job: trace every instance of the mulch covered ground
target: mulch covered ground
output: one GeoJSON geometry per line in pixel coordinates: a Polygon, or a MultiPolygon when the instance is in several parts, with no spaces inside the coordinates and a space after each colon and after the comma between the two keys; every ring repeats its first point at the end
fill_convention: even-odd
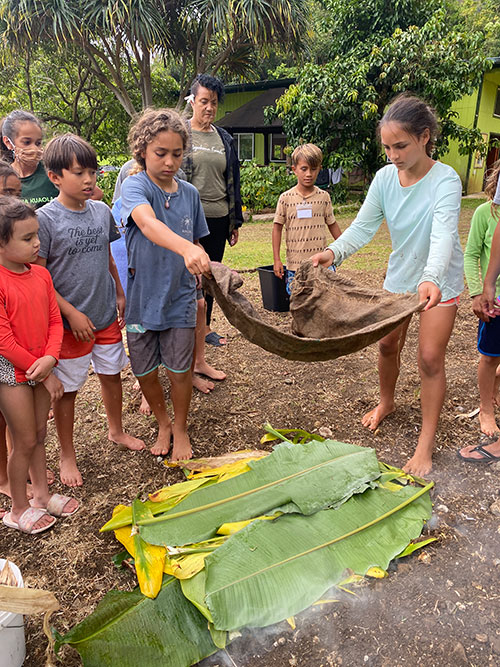
{"type": "MultiPolygon", "coordinates": [[[[235,667],[366,665],[500,665],[500,518],[489,509],[500,496],[500,465],[467,465],[458,460],[455,450],[462,445],[480,442],[478,419],[465,416],[478,406],[475,339],[476,323],[465,294],[448,351],[448,392],[440,426],[434,473],[434,513],[426,532],[438,537],[439,541],[392,567],[389,579],[372,581],[354,590],[355,596],[338,590],[329,596],[339,601],[311,608],[296,618],[296,629],[285,623],[270,628],[245,632],[224,651],[206,660],[204,664],[235,667]]],[[[196,456],[208,456],[258,445],[262,433],[261,425],[268,420],[277,428],[301,427],[310,431],[328,426],[335,439],[375,447],[381,460],[402,467],[415,447],[420,421],[418,376],[415,359],[417,321],[410,326],[398,391],[398,408],[374,434],[361,427],[360,416],[378,400],[376,345],[339,360],[310,364],[285,361],[250,344],[216,312],[215,329],[229,334],[228,347],[208,350],[209,361],[229,374],[208,397],[196,392],[192,402],[190,433],[196,456]]],[[[51,619],[61,633],[86,617],[110,588],[129,590],[135,585],[130,572],[115,569],[110,558],[122,548],[111,535],[97,532],[118,503],[126,503],[182,478],[181,471],[170,470],[148,452],[121,451],[109,443],[97,378],[92,375],[78,399],[75,433],[78,458],[85,484],[74,492],[82,507],[76,516],[60,521],[50,533],[32,538],[0,526],[0,554],[17,563],[28,586],[53,590],[62,607],[51,619]]],[[[129,370],[124,373],[124,419],[128,430],[152,444],[155,436],[155,420],[138,414],[139,396],[132,390],[133,378],[129,370]]],[[[27,667],[43,666],[45,644],[41,617],[26,618],[27,667]]],[[[244,293],[255,303],[261,302],[257,275],[245,274],[244,293]]],[[[345,267],[344,275],[367,284],[382,285],[382,271],[361,275],[345,267]]],[[[57,469],[57,443],[51,423],[47,454],[52,468],[57,469]]],[[[81,664],[77,653],[65,647],[61,663],[68,667],[81,664]]],[[[272,322],[287,327],[288,315],[262,312],[272,322]]],[[[68,491],[56,482],[53,491],[68,491]]]]}

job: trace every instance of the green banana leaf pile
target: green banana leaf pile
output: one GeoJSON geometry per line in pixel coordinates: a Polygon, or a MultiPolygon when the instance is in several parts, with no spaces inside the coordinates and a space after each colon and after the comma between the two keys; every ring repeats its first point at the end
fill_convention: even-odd
{"type": "Polygon", "coordinates": [[[120,506],[102,530],[113,530],[133,558],[140,586],[132,592],[110,591],[90,616],[63,636],[56,635],[56,650],[66,643],[78,650],[86,667],[113,665],[187,667],[225,646],[239,628],[266,626],[292,617],[318,600],[330,587],[344,580],[347,572],[364,575],[372,568],[386,569],[391,559],[410,552],[432,510],[429,485],[378,461],[372,449],[330,440],[302,438],[299,444],[285,438],[284,432],[269,430],[283,441],[267,456],[239,461],[222,475],[209,471],[155,493],[145,503],[135,500],[131,507],[120,506]]]}

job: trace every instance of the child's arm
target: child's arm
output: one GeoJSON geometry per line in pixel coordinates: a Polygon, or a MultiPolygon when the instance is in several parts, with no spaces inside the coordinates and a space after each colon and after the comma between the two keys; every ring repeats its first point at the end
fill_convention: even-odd
{"type": "Polygon", "coordinates": [[[211,278],[210,265],[210,259],[207,253],[200,247],[173,232],[163,223],[156,218],[153,208],[148,204],[140,204],[132,210],[131,216],[138,227],[147,239],[159,246],[168,249],[183,257],[187,270],[194,275],[201,274],[211,278]]]}
{"type": "Polygon", "coordinates": [[[485,217],[476,209],[472,218],[468,238],[464,255],[464,271],[470,295],[472,299],[472,307],[473,311],[478,318],[482,319],[481,295],[482,291],[481,268],[480,261],[485,239],[487,228],[485,217]]]}
{"type": "Polygon", "coordinates": [[[495,295],[496,281],[500,273],[500,225],[497,225],[496,229],[493,235],[490,256],[487,272],[485,276],[482,295],[480,304],[482,312],[482,320],[488,322],[490,317],[494,317],[498,311],[495,307],[495,295]]]}
{"type": "MultiPolygon", "coordinates": [[[[58,306],[63,317],[65,317],[69,324],[72,332],[76,340],[87,342],[95,339],[94,332],[95,328],[91,320],[83,313],[79,311],[55,290],[56,297],[58,306]]],[[[38,256],[36,263],[42,266],[46,267],[46,259],[38,256]]]]}
{"type": "Polygon", "coordinates": [[[47,271],[46,279],[47,283],[47,290],[49,301],[49,310],[48,337],[43,356],[36,360],[26,372],[26,379],[41,382],[45,382],[59,358],[63,336],[63,326],[61,316],[51,278],[47,271]]]}
{"type": "Polygon", "coordinates": [[[272,232],[272,242],[274,269],[274,273],[279,279],[283,278],[284,270],[282,262],[281,263],[280,253],[283,225],[274,222],[272,232]]]}
{"type": "Polygon", "coordinates": [[[341,233],[340,227],[339,226],[336,220],[335,219],[333,223],[327,225],[331,235],[332,235],[333,239],[335,240],[340,237],[341,233]]]}
{"type": "Polygon", "coordinates": [[[116,288],[116,301],[118,312],[118,323],[121,329],[125,326],[124,316],[125,312],[126,300],[125,294],[120,279],[117,267],[111,252],[111,247],[109,250],[109,270],[115,282],[116,288]]]}

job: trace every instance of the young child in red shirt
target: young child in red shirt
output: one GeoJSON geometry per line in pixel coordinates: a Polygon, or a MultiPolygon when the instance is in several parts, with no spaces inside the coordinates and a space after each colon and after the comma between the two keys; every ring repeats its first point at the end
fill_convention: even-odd
{"type": "Polygon", "coordinates": [[[12,451],[8,461],[8,476],[13,507],[3,518],[4,525],[31,534],[42,532],[54,525],[56,517],[72,515],[78,508],[78,502],[68,497],[49,494],[46,473],[45,440],[47,416],[51,400],[56,400],[62,396],[62,385],[51,372],[58,360],[62,338],[62,323],[50,275],[47,270],[31,263],[36,261],[40,245],[38,237],[38,224],[33,208],[14,198],[1,196],[0,201],[0,409],[6,420],[12,439],[12,451]],[[27,496],[28,472],[32,482],[33,497],[30,503],[27,496]]]}

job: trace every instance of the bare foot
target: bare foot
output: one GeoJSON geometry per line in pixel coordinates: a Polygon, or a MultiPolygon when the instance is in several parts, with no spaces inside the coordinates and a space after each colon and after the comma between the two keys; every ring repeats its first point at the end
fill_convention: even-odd
{"type": "Polygon", "coordinates": [[[195,372],[206,376],[213,380],[221,381],[227,378],[226,374],[222,371],[218,370],[211,366],[205,361],[199,363],[195,363],[194,370],[195,372]]]}
{"type": "Polygon", "coordinates": [[[145,443],[141,440],[130,435],[124,432],[114,435],[108,432],[108,440],[120,446],[121,448],[125,448],[134,451],[140,451],[145,448],[145,443]]]}
{"type": "Polygon", "coordinates": [[[134,381],[133,390],[136,391],[140,391],[140,384],[138,380],[136,379],[135,383],[134,381]]]}
{"type": "Polygon", "coordinates": [[[480,424],[481,432],[489,436],[491,436],[498,432],[498,429],[493,412],[488,413],[481,409],[479,413],[479,420],[480,424]]]}
{"type": "Polygon", "coordinates": [[[151,454],[158,456],[166,456],[169,452],[171,447],[172,431],[172,426],[170,423],[169,426],[165,428],[160,428],[158,433],[157,440],[154,446],[150,450],[151,454]]]}
{"type": "Polygon", "coordinates": [[[192,381],[193,387],[203,393],[207,394],[214,389],[214,385],[211,381],[194,374],[192,376],[192,381]]]}
{"type": "Polygon", "coordinates": [[[173,432],[174,438],[174,442],[171,459],[173,461],[184,460],[192,458],[193,454],[189,437],[186,431],[182,430],[176,430],[174,423],[173,432]]]}
{"type": "Polygon", "coordinates": [[[418,444],[413,456],[403,468],[404,472],[421,477],[424,477],[430,473],[432,469],[432,448],[429,452],[429,447],[422,447],[418,444]]]}
{"type": "Polygon", "coordinates": [[[499,407],[500,407],[500,393],[497,393],[493,401],[494,406],[499,407]]]}
{"type": "Polygon", "coordinates": [[[55,476],[52,470],[51,470],[47,468],[46,474],[47,478],[47,484],[50,485],[54,483],[55,481],[55,476]]]}
{"type": "Polygon", "coordinates": [[[142,398],[141,399],[141,403],[139,408],[139,412],[144,415],[149,417],[152,413],[150,406],[144,395],[145,394],[141,394],[142,398]]]}
{"type": "Polygon", "coordinates": [[[383,419],[394,411],[394,404],[389,406],[385,406],[380,402],[376,407],[367,413],[362,417],[362,425],[368,428],[373,431],[377,429],[378,425],[380,424],[383,419]]]}
{"type": "Polygon", "coordinates": [[[82,476],[77,467],[75,458],[71,458],[69,459],[60,459],[60,479],[62,483],[66,485],[71,487],[82,486],[83,482],[82,476]]]}

